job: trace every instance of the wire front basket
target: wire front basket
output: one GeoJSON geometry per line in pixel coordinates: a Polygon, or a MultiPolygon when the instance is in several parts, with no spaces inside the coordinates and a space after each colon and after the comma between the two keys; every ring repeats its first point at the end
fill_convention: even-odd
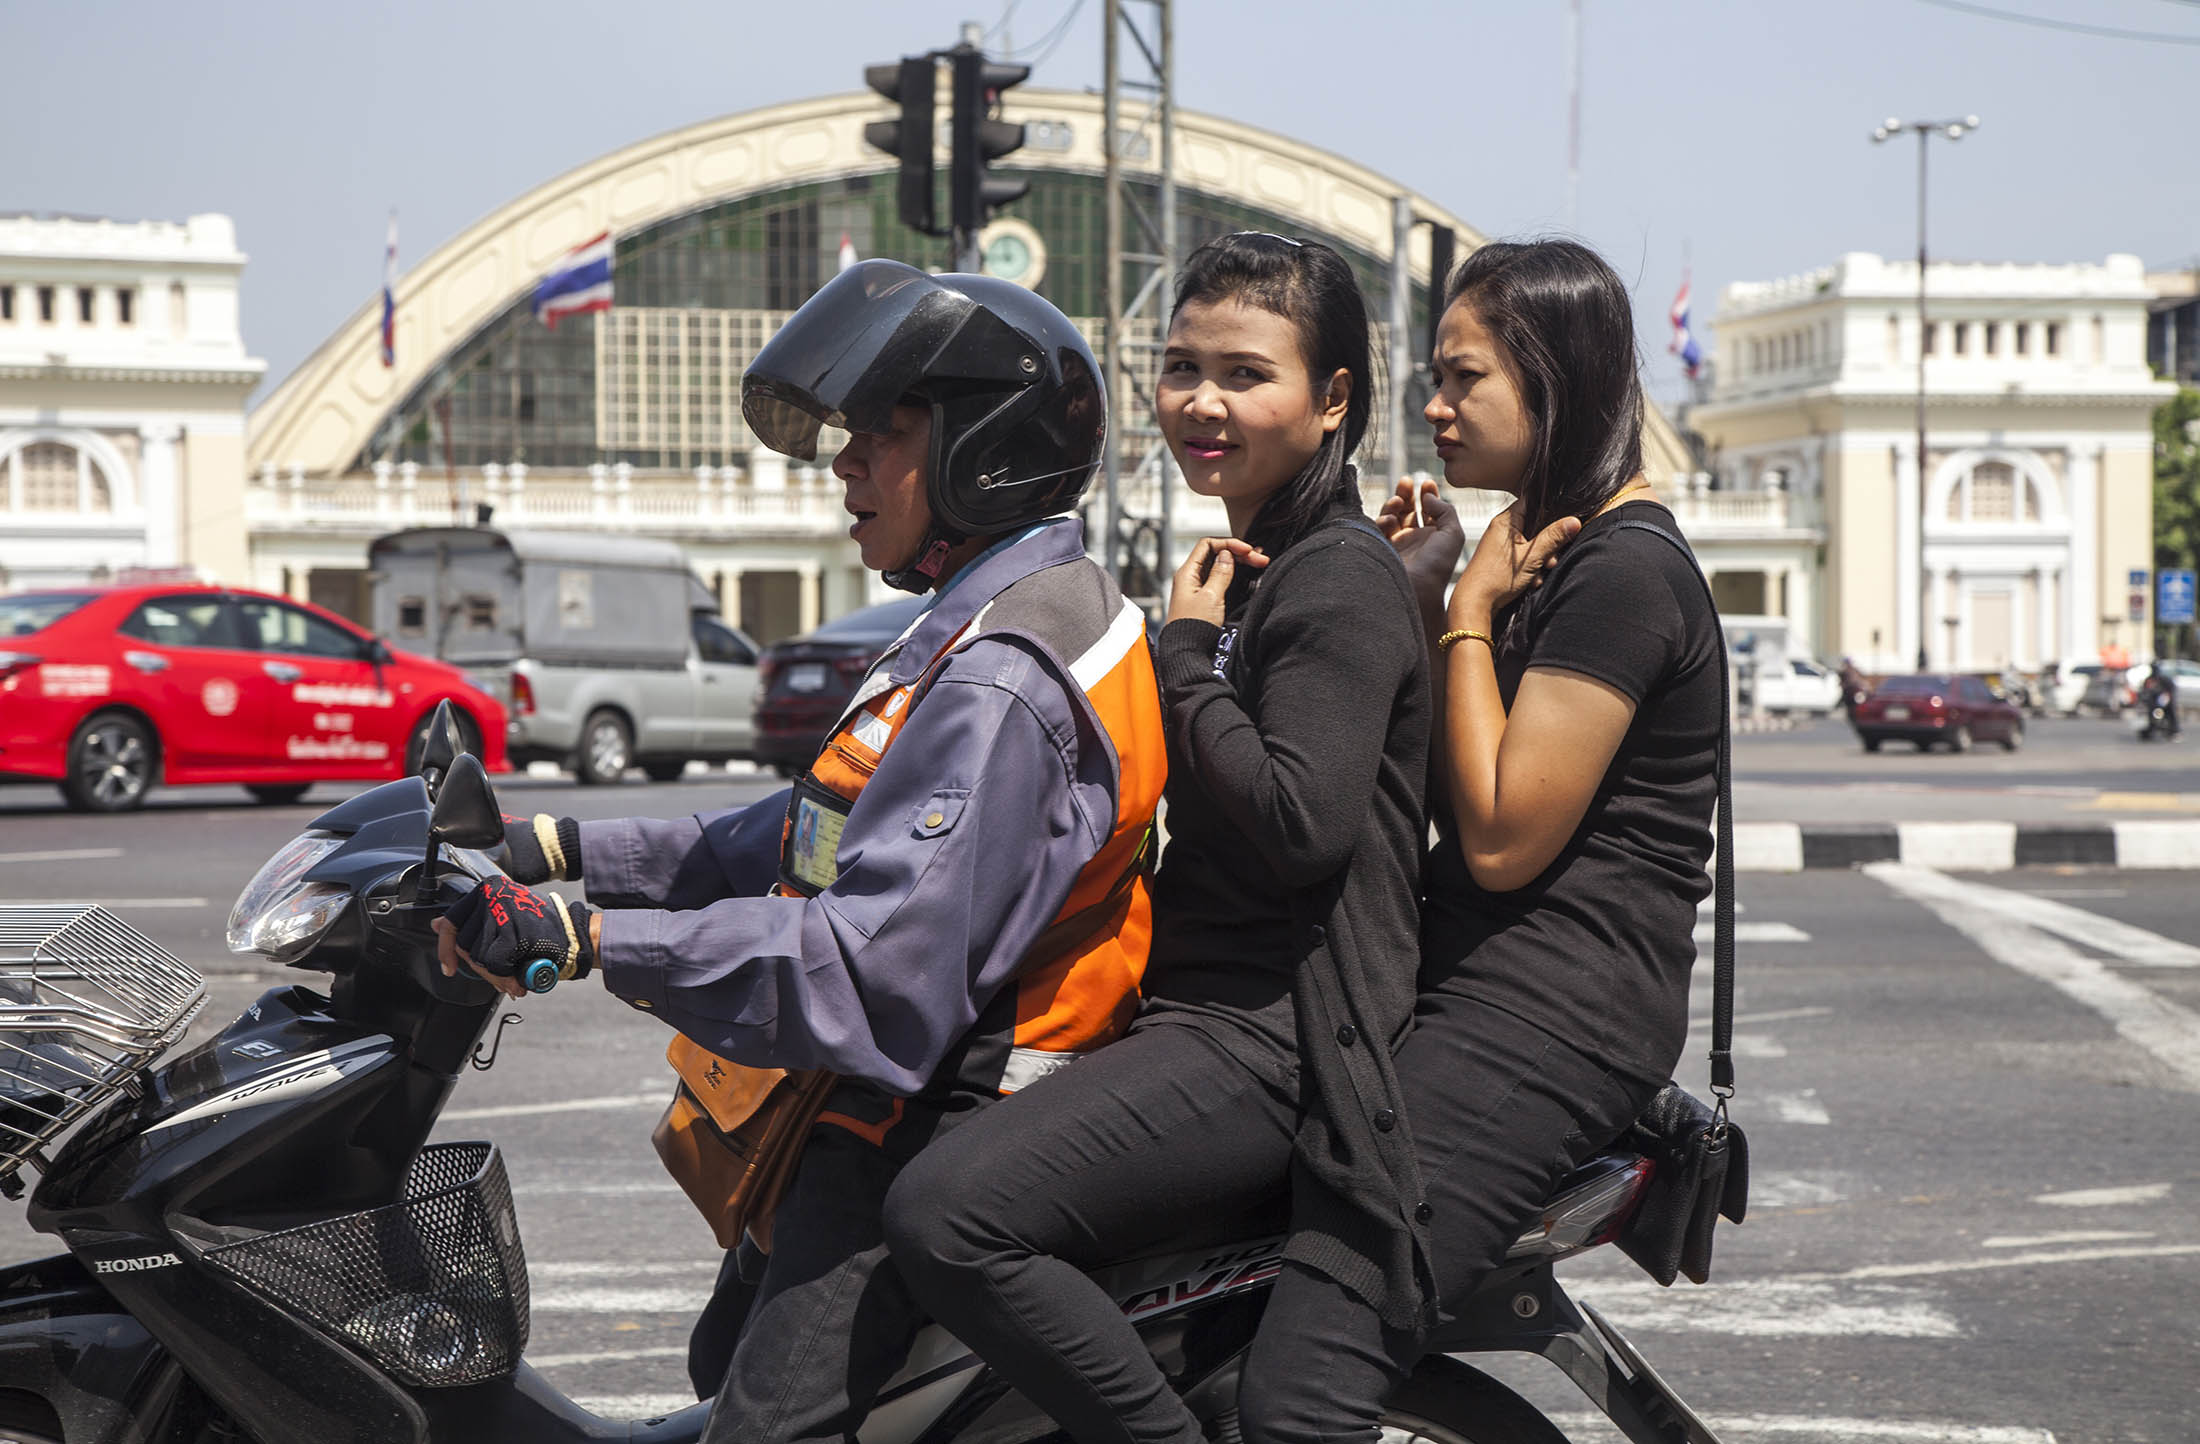
{"type": "Polygon", "coordinates": [[[131,1084],[149,1063],[183,1033],[206,999],[201,976],[136,930],[96,905],[0,905],[0,1191],[19,1192],[16,1175],[25,1162],[43,1163],[42,1149],[100,1103],[131,1084]]]}

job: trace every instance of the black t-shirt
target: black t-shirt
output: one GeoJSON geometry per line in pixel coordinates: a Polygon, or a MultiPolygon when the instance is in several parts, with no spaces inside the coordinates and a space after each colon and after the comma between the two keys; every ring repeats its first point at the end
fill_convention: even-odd
{"type": "Polygon", "coordinates": [[[1670,512],[1652,502],[1623,504],[1585,523],[1545,586],[1526,601],[1513,623],[1526,640],[1510,639],[1497,660],[1500,684],[1508,709],[1528,666],[1565,669],[1606,682],[1636,702],[1635,716],[1574,836],[1543,874],[1519,890],[1493,894],[1472,882],[1447,816],[1428,864],[1422,987],[1486,1001],[1547,1030],[1581,1051],[1639,1079],[1668,1078],[1684,1046],[1697,905],[1708,893],[1724,646],[1701,580],[1679,547],[1620,521],[1641,520],[1679,534],[1670,512]]]}

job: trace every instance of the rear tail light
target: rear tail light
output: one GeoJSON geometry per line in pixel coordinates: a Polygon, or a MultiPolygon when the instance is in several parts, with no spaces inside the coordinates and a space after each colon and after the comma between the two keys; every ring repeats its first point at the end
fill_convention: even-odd
{"type": "Polygon", "coordinates": [[[760,690],[768,690],[783,665],[782,659],[779,655],[767,652],[758,660],[758,678],[760,690]]]}
{"type": "Polygon", "coordinates": [[[866,654],[850,654],[834,658],[832,665],[843,680],[852,684],[860,682],[869,671],[875,660],[874,656],[866,654]]]}
{"type": "Polygon", "coordinates": [[[1614,1239],[1639,1204],[1655,1169],[1648,1158],[1623,1153],[1608,1154],[1574,1176],[1576,1181],[1548,1201],[1539,1218],[1508,1250],[1506,1258],[1568,1256],[1614,1239]]]}
{"type": "Polygon", "coordinates": [[[511,696],[514,713],[521,715],[530,715],[535,712],[536,704],[531,682],[525,674],[515,671],[511,677],[511,696]]]}
{"type": "Polygon", "coordinates": [[[19,676],[40,663],[41,657],[35,654],[10,651],[0,651],[0,689],[13,690],[18,683],[19,676]]]}

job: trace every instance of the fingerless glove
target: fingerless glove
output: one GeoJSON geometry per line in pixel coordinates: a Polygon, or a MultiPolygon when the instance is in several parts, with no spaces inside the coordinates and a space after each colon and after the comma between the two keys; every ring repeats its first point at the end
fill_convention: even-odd
{"type": "Polygon", "coordinates": [[[508,877],[490,877],[451,907],[446,915],[455,931],[455,941],[465,956],[484,970],[502,977],[517,976],[528,962],[545,958],[557,964],[560,979],[569,980],[586,977],[593,969],[595,953],[590,937],[590,920],[596,909],[527,887],[508,877]]]}
{"type": "Polygon", "coordinates": [[[505,851],[504,870],[517,881],[531,884],[554,880],[580,880],[582,871],[578,824],[574,818],[556,818],[539,813],[528,819],[505,814],[505,851]]]}

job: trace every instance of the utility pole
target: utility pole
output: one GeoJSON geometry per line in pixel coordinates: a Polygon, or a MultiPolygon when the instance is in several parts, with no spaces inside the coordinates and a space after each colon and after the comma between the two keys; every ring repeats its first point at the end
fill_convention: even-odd
{"type": "Polygon", "coordinates": [[[1174,165],[1174,84],[1173,0],[1104,0],[1104,88],[1105,225],[1103,366],[1111,411],[1102,461],[1106,495],[1105,564],[1131,599],[1158,611],[1165,577],[1172,568],[1170,461],[1153,416],[1151,381],[1164,340],[1178,247],[1174,165]],[[1133,190],[1128,161],[1148,161],[1138,168],[1157,192],[1152,212],[1133,190]],[[1145,106],[1134,123],[1124,123],[1124,93],[1145,97],[1145,106]],[[1134,490],[1143,504],[1150,483],[1151,515],[1133,518],[1125,493],[1134,490]],[[1126,35],[1141,65],[1131,76],[1124,73],[1122,41],[1126,35]],[[1126,243],[1126,216],[1137,226],[1135,247],[1126,243]],[[1136,7],[1148,12],[1145,29],[1128,13],[1136,7]],[[1141,270],[1133,289],[1125,267],[1141,270]]]}
{"type": "MultiPolygon", "coordinates": [[[[1969,115],[1958,120],[1906,121],[1890,117],[1872,132],[1873,143],[1882,143],[1908,130],[1918,136],[1917,206],[1918,340],[1916,407],[1917,568],[1917,672],[1929,671],[1931,584],[1925,542],[1928,517],[1927,387],[1926,364],[1928,348],[1927,275],[1927,160],[1930,137],[1937,133],[1954,142],[1980,126],[1979,116],[1969,115]]],[[[1957,664],[1951,627],[1948,662],[1952,670],[1957,664]]]]}

